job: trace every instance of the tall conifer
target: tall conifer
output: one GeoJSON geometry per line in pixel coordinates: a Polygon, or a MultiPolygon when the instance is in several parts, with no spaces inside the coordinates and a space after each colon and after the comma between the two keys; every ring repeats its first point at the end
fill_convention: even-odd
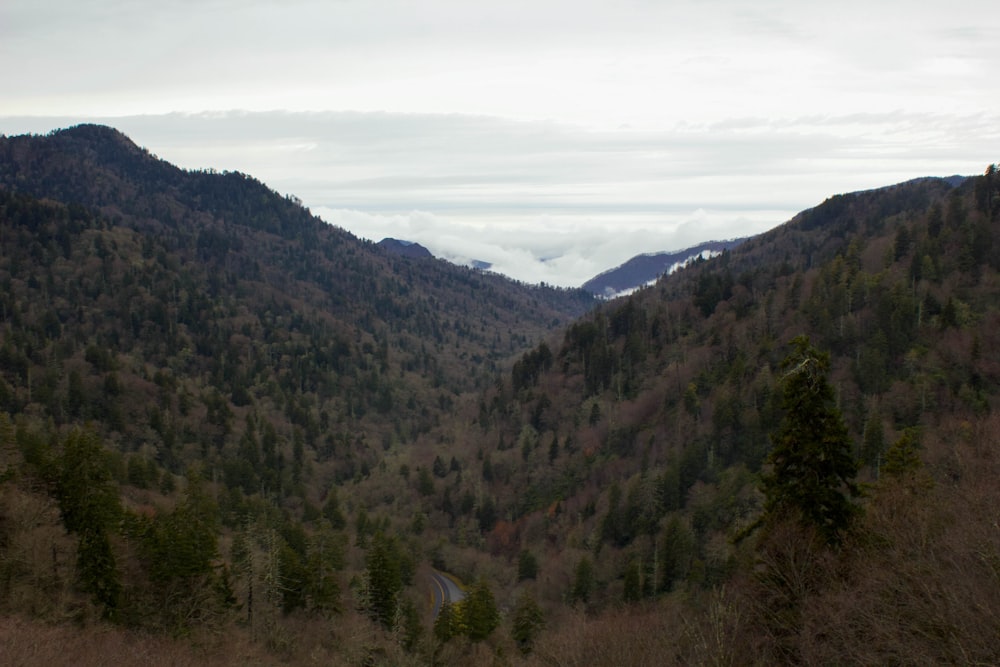
{"type": "Polygon", "coordinates": [[[766,497],[764,521],[793,518],[816,528],[829,543],[838,543],[860,508],[851,500],[861,493],[854,480],[857,470],[857,463],[852,456],[852,445],[840,411],[835,407],[833,390],[826,377],[830,367],[829,355],[814,348],[806,335],[792,339],[792,351],[783,362],[782,403],[785,415],[777,431],[773,435],[774,448],[768,458],[770,470],[762,479],[762,488],[766,497]]]}

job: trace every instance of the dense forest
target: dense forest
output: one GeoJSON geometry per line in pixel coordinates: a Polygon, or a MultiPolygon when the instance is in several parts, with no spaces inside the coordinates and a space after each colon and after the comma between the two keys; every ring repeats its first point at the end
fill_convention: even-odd
{"type": "Polygon", "coordinates": [[[1000,626],[1000,534],[996,529],[1000,380],[1000,182],[994,167],[967,179],[922,179],[872,191],[837,196],[710,260],[699,261],[628,297],[597,305],[586,292],[526,285],[429,258],[396,255],[315,219],[294,197],[278,195],[246,174],[180,171],[107,127],[81,126],[47,136],[0,137],[0,642],[21,662],[65,662],[50,646],[70,646],[76,662],[231,664],[319,661],[336,664],[995,664],[1000,626]],[[465,598],[432,605],[433,571],[464,583],[465,598]]]}

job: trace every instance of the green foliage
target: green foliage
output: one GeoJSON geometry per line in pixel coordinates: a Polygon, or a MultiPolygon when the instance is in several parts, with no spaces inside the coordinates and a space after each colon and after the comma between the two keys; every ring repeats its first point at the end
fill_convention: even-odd
{"type": "Polygon", "coordinates": [[[878,414],[871,414],[866,422],[863,434],[861,453],[861,459],[864,464],[871,465],[875,465],[883,453],[885,446],[885,441],[884,432],[881,419],[878,414]]]}
{"type": "Polygon", "coordinates": [[[911,428],[905,430],[887,451],[884,464],[880,467],[880,473],[888,477],[902,477],[916,473],[922,466],[922,462],[919,456],[919,440],[917,431],[911,428]]]}
{"type": "Polygon", "coordinates": [[[512,371],[512,385],[515,392],[536,385],[541,374],[550,369],[553,363],[553,354],[547,344],[543,342],[534,350],[523,355],[521,359],[514,364],[512,371]]]}
{"type": "MultiPolygon", "coordinates": [[[[342,609],[339,570],[360,586],[364,610],[410,651],[419,641],[419,613],[403,592],[422,552],[465,566],[491,551],[497,555],[492,583],[538,576],[537,554],[582,546],[589,551],[569,574],[571,590],[537,587],[546,607],[570,601],[602,614],[607,574],[630,601],[689,584],[684,597],[700,603],[698,587],[723,583],[737,561],[728,541],[758,501],[744,496],[731,463],[756,473],[773,436],[766,548],[790,551],[771,571],[781,578],[796,560],[795,539],[819,531],[799,529],[784,517],[818,523],[836,540],[842,535],[840,495],[852,510],[853,478],[823,475],[843,463],[837,449],[845,432],[860,442],[859,457],[884,475],[875,495],[912,497],[894,478],[915,465],[916,441],[902,439],[887,452],[882,429],[919,423],[934,432],[928,443],[952,436],[939,425],[996,409],[1000,376],[989,354],[997,347],[998,188],[995,170],[960,187],[934,180],[834,198],[717,260],[701,261],[626,299],[609,302],[567,328],[559,351],[529,341],[552,340],[565,318],[590,306],[558,291],[519,285],[435,262],[419,264],[386,255],[321,222],[246,176],[184,173],[83,129],[72,138],[87,160],[69,150],[61,132],[44,145],[0,136],[0,406],[17,420],[17,436],[0,454],[1,479],[32,494],[51,492],[78,544],[78,584],[111,616],[138,626],[182,632],[220,617],[238,599],[251,635],[283,647],[281,612],[331,615],[342,609]],[[821,374],[835,378],[837,410],[828,398],[807,409],[808,391],[789,388],[808,373],[801,369],[775,384],[776,342],[805,329],[833,355],[821,374]],[[175,496],[179,470],[199,460],[217,475],[205,497],[219,497],[225,528],[221,534],[212,504],[175,496]],[[120,539],[116,479],[131,484],[129,504],[163,504],[124,521],[128,532],[120,539]],[[102,446],[82,456],[62,440],[85,418],[102,446]],[[231,581],[213,545],[232,531],[231,581]],[[843,409],[847,432],[822,415],[843,409]],[[346,539],[348,515],[358,542],[346,539]]],[[[469,632],[469,607],[462,603],[441,611],[448,636],[469,632]]],[[[0,548],[17,537],[19,503],[0,513],[0,548]]],[[[24,561],[12,547],[3,574],[16,579],[24,561]]],[[[37,548],[46,526],[18,538],[37,548]]],[[[531,609],[523,637],[527,647],[537,620],[531,609]]],[[[713,617],[713,628],[742,632],[713,617]]]]}
{"type": "Polygon", "coordinates": [[[623,574],[623,599],[625,603],[635,602],[641,599],[643,594],[642,585],[641,561],[634,557],[629,559],[623,574]]]}
{"type": "Polygon", "coordinates": [[[456,636],[465,636],[475,642],[484,641],[500,623],[500,617],[491,588],[485,579],[480,578],[467,593],[463,599],[457,602],[444,601],[435,620],[433,631],[435,638],[441,642],[446,642],[456,636]]]}
{"type": "Polygon", "coordinates": [[[693,299],[695,304],[706,318],[714,312],[718,303],[728,300],[732,295],[734,281],[731,274],[727,271],[721,274],[705,271],[699,276],[693,299]]]}
{"type": "Polygon", "coordinates": [[[457,620],[454,605],[447,600],[442,603],[433,626],[433,632],[434,636],[438,641],[443,643],[449,641],[457,632],[457,620]]]}
{"type": "Polygon", "coordinates": [[[328,492],[327,499],[323,506],[322,513],[325,518],[330,522],[331,527],[335,530],[343,530],[346,526],[346,519],[340,508],[338,496],[336,488],[331,488],[328,492]]]}
{"type": "Polygon", "coordinates": [[[434,476],[438,478],[442,478],[446,477],[449,471],[444,462],[439,455],[435,457],[432,465],[432,469],[434,476]]]}
{"type": "Polygon", "coordinates": [[[481,499],[476,510],[476,516],[480,531],[485,532],[492,530],[498,519],[498,515],[496,503],[492,497],[488,495],[481,499]]]}
{"type": "Polygon", "coordinates": [[[683,397],[685,410],[693,417],[698,418],[700,415],[701,410],[700,401],[698,395],[697,385],[693,382],[688,384],[683,397]]]}
{"type": "Polygon", "coordinates": [[[519,554],[518,559],[517,575],[518,581],[522,581],[536,578],[538,570],[538,563],[537,558],[529,549],[522,549],[519,554]]]}
{"type": "Polygon", "coordinates": [[[173,512],[157,514],[143,542],[152,580],[166,583],[175,580],[188,580],[209,575],[213,570],[214,561],[217,557],[218,510],[203,488],[203,484],[196,473],[190,473],[186,498],[173,512]]]}
{"type": "Polygon", "coordinates": [[[519,596],[515,604],[512,614],[511,636],[514,640],[522,654],[527,655],[532,651],[536,639],[545,626],[545,617],[543,611],[532,594],[528,591],[524,591],[519,596]]]}
{"type": "Polygon", "coordinates": [[[587,603],[595,586],[595,577],[593,563],[588,556],[583,556],[578,562],[574,571],[573,581],[569,596],[570,602],[578,602],[587,603]]]}
{"type": "Polygon", "coordinates": [[[55,475],[55,493],[66,530],[78,534],[77,561],[77,573],[81,588],[92,594],[94,601],[102,607],[102,614],[109,619],[116,619],[122,588],[116,560],[107,535],[122,514],[117,485],[114,480],[109,454],[102,446],[97,434],[88,430],[75,429],[65,438],[61,454],[54,463],[55,475]]]}
{"type": "Polygon", "coordinates": [[[397,621],[397,601],[404,584],[399,547],[397,541],[378,531],[373,537],[366,554],[366,580],[367,612],[371,618],[387,629],[393,629],[397,621]]]}
{"type": "Polygon", "coordinates": [[[841,414],[833,404],[833,391],[826,378],[830,363],[829,356],[812,347],[807,336],[798,336],[791,342],[792,350],[782,364],[782,383],[784,418],[773,438],[774,446],[768,458],[770,469],[762,479],[762,489],[765,495],[764,522],[791,517],[814,527],[831,543],[838,542],[859,511],[859,507],[851,500],[861,493],[854,479],[858,467],[852,456],[853,447],[841,414]]]}
{"type": "Polygon", "coordinates": [[[500,618],[492,590],[484,578],[480,578],[468,592],[465,598],[457,604],[462,608],[462,616],[465,634],[473,641],[481,641],[487,638],[499,624],[500,618]]]}
{"type": "Polygon", "coordinates": [[[102,446],[98,435],[90,430],[74,429],[65,439],[61,455],[57,460],[56,496],[58,500],[63,522],[69,532],[82,533],[87,531],[98,532],[106,530],[115,523],[121,514],[119,491],[112,472],[109,454],[102,446]]]}
{"type": "Polygon", "coordinates": [[[697,543],[695,534],[692,530],[677,514],[673,514],[667,522],[664,528],[658,555],[659,566],[661,573],[661,581],[657,583],[659,590],[668,591],[672,590],[678,582],[684,581],[688,576],[697,553],[697,543]]]}
{"type": "Polygon", "coordinates": [[[87,528],[80,533],[77,554],[77,567],[80,584],[83,590],[92,594],[94,602],[102,606],[102,615],[109,620],[116,620],[122,592],[122,586],[116,560],[112,551],[106,530],[87,528]]]}
{"type": "Polygon", "coordinates": [[[418,470],[418,476],[417,489],[419,494],[423,496],[431,496],[435,491],[435,484],[430,472],[424,467],[420,467],[418,470]]]}
{"type": "Polygon", "coordinates": [[[424,632],[424,630],[416,604],[408,598],[403,600],[401,611],[402,635],[401,642],[403,647],[407,652],[412,653],[417,649],[424,632]]]}

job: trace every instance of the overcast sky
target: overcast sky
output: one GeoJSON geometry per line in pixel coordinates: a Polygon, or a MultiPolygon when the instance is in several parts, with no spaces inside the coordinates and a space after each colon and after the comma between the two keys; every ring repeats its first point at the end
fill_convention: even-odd
{"type": "Polygon", "coordinates": [[[183,167],[239,170],[251,174],[283,194],[294,194],[324,219],[374,241],[386,236],[416,241],[455,261],[482,260],[521,280],[574,286],[640,252],[680,249],[701,241],[763,232],[831,195],[929,175],[974,174],[1000,159],[1000,6],[994,1],[943,2],[854,0],[820,3],[799,1],[477,0],[1,0],[0,5],[0,132],[11,135],[97,121],[113,125],[157,155],[183,167]]]}

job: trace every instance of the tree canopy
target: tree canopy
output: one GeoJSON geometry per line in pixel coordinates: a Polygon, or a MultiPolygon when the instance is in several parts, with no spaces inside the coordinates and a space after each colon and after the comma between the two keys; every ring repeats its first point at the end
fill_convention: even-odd
{"type": "Polygon", "coordinates": [[[829,355],[812,346],[807,336],[798,336],[791,341],[792,350],[782,363],[784,374],[781,379],[782,403],[785,415],[773,437],[774,446],[767,460],[770,470],[762,477],[762,489],[765,495],[764,521],[794,518],[819,530],[828,542],[837,543],[860,509],[852,500],[861,494],[855,479],[858,467],[852,455],[852,445],[841,413],[834,404],[833,390],[826,377],[830,367],[829,355]]]}

